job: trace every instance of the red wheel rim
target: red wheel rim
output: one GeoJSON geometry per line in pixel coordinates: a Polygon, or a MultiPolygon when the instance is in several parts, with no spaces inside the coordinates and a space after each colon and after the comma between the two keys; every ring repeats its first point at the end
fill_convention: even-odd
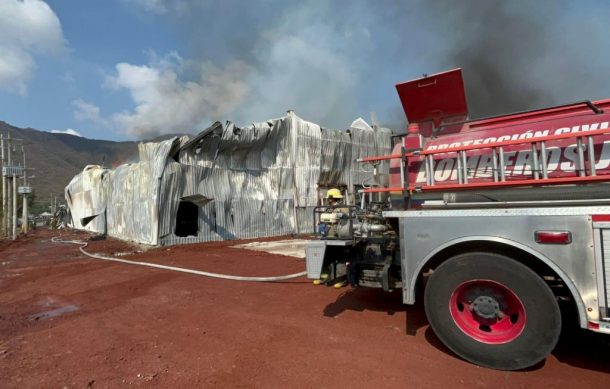
{"type": "Polygon", "coordinates": [[[472,280],[459,285],[452,293],[449,305],[451,315],[458,328],[470,337],[480,342],[490,344],[503,344],[515,340],[524,330],[526,322],[526,315],[524,305],[514,292],[506,286],[492,280],[472,280]]]}

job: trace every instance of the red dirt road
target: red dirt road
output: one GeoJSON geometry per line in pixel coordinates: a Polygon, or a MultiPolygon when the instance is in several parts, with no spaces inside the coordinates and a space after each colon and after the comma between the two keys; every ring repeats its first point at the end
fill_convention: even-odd
{"type": "MultiPolygon", "coordinates": [[[[481,368],[460,360],[443,347],[428,326],[421,306],[403,306],[399,293],[387,294],[377,290],[316,287],[304,279],[281,283],[249,283],[230,281],[90,259],[82,255],[75,246],[50,243],[53,232],[40,230],[15,242],[0,242],[0,388],[120,387],[125,386],[160,387],[301,387],[334,388],[357,387],[444,388],[507,387],[610,388],[610,337],[578,330],[567,331],[556,350],[544,363],[524,372],[502,372],[481,368]]],[[[293,273],[304,269],[303,260],[227,247],[231,242],[156,249],[124,257],[230,274],[259,276],[293,273]]],[[[135,249],[125,243],[108,240],[91,242],[87,250],[111,255],[135,249]]],[[[87,238],[86,234],[69,233],[72,238],[87,238]]]]}

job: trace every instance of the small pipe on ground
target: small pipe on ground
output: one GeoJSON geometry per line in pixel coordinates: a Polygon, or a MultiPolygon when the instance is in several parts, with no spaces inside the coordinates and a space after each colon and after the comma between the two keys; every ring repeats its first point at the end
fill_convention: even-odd
{"type": "Polygon", "coordinates": [[[85,250],[88,244],[87,242],[79,240],[63,240],[58,237],[54,237],[50,240],[55,243],[75,244],[80,245],[79,250],[86,256],[96,259],[118,262],[132,265],[136,265],[191,274],[220,279],[251,282],[274,282],[283,281],[296,278],[301,277],[308,273],[305,271],[293,274],[265,277],[253,277],[239,276],[215,273],[208,272],[172,266],[163,265],[152,263],[115,258],[90,253],[85,250]]]}

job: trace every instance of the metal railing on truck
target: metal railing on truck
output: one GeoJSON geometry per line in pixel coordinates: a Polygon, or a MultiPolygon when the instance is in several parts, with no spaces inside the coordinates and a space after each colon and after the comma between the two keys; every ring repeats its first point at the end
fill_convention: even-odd
{"type": "Polygon", "coordinates": [[[357,162],[370,163],[401,158],[400,171],[401,187],[381,187],[362,189],[360,193],[401,192],[405,194],[416,192],[460,190],[486,188],[490,189],[508,187],[570,184],[578,184],[595,182],[610,181],[610,172],[598,173],[595,166],[594,144],[593,137],[610,134],[610,129],[603,129],[583,132],[544,136],[535,138],[492,142],[486,144],[451,147],[442,149],[413,151],[407,152],[403,147],[400,154],[359,158],[357,162]],[[546,143],[551,141],[566,140],[575,138],[578,165],[575,171],[576,175],[567,177],[548,177],[546,143]],[[504,155],[504,147],[518,145],[529,145],[532,154],[531,171],[532,177],[527,179],[507,180],[504,155]],[[482,182],[469,182],[468,173],[467,152],[474,150],[486,150],[491,153],[492,173],[491,180],[482,182]],[[436,183],[434,177],[434,155],[454,154],[457,161],[457,183],[436,183]],[[419,185],[409,182],[408,163],[412,158],[424,163],[425,184],[419,185]],[[585,144],[587,151],[585,157],[585,144]]]}

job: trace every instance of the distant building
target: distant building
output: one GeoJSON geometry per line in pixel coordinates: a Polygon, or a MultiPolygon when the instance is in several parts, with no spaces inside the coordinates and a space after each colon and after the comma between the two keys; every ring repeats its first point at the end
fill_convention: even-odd
{"type": "MultiPolygon", "coordinates": [[[[289,112],[288,116],[239,128],[229,121],[224,126],[218,122],[191,139],[187,137],[175,138],[157,143],[143,143],[139,145],[139,162],[122,165],[112,170],[97,166],[88,166],[67,185],[65,192],[72,227],[110,235],[116,238],[154,245],[167,245],[208,241],[251,238],[313,232],[313,207],[318,205],[327,188],[340,187],[347,191],[351,200],[355,202],[355,191],[370,179],[370,171],[354,161],[359,157],[387,154],[391,151],[391,131],[387,129],[373,129],[361,119],[354,122],[348,132],[326,129],[304,120],[289,112]]],[[[384,163],[379,169],[387,179],[388,166],[384,163]]]]}

